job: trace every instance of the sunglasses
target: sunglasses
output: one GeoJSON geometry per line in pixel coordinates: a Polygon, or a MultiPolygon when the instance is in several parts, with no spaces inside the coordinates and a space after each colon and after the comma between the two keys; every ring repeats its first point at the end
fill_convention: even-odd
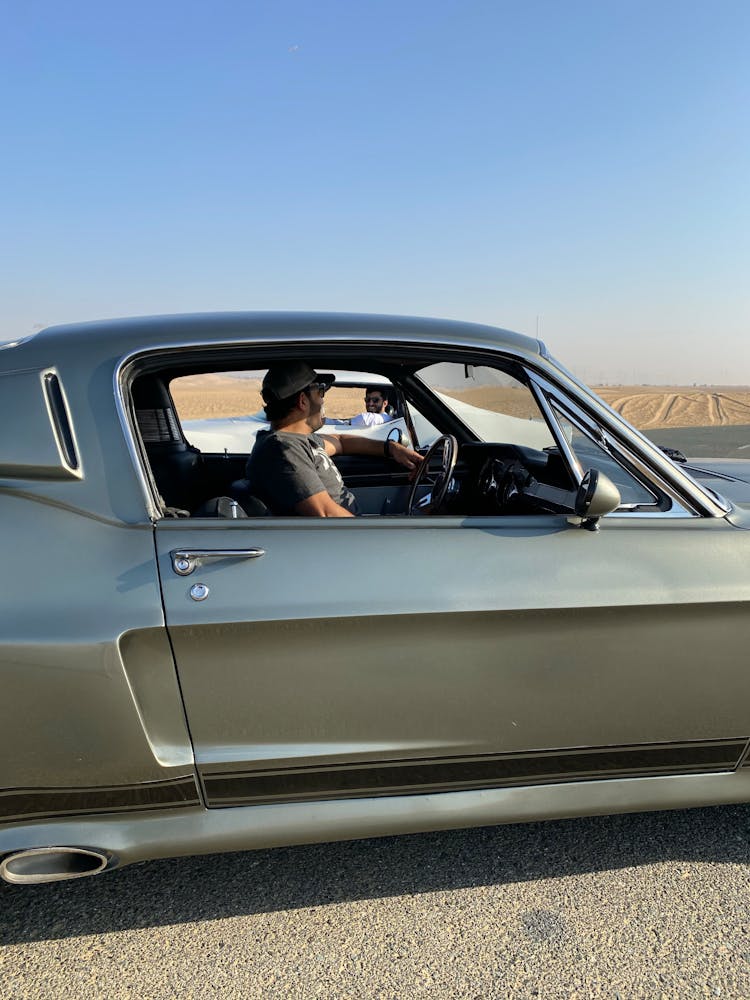
{"type": "Polygon", "coordinates": [[[320,395],[324,395],[330,387],[328,383],[322,382],[313,382],[307,387],[306,387],[305,391],[308,392],[313,389],[317,389],[320,395]]]}
{"type": "Polygon", "coordinates": [[[378,404],[383,402],[383,397],[379,396],[365,396],[365,403],[371,403],[378,404]]]}

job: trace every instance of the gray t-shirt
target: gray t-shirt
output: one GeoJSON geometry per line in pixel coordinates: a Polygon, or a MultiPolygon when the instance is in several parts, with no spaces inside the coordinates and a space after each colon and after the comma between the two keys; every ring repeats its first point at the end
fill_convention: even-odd
{"type": "Polygon", "coordinates": [[[273,513],[280,516],[294,514],[296,504],[325,489],[334,501],[351,512],[356,514],[356,498],[346,487],[336,466],[325,450],[322,438],[314,432],[306,435],[281,431],[259,431],[245,470],[253,493],[260,498],[273,513]]]}

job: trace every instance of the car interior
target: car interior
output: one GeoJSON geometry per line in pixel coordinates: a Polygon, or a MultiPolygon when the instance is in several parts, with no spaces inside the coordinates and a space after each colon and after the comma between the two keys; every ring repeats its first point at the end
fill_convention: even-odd
{"type": "MultiPolygon", "coordinates": [[[[391,404],[399,419],[391,435],[427,456],[416,483],[410,482],[408,472],[388,459],[351,455],[337,456],[335,462],[348,488],[355,494],[362,516],[444,515],[468,517],[546,513],[583,515],[581,478],[588,465],[573,469],[569,457],[550,434],[551,445],[533,448],[516,440],[487,440],[451,404],[452,399],[426,382],[423,374],[429,367],[423,358],[374,362],[370,359],[315,356],[316,368],[321,371],[349,367],[372,372],[393,387],[391,404]],[[429,437],[418,433],[419,426],[433,429],[429,437]]],[[[243,451],[205,451],[191,444],[182,426],[170,388],[173,380],[187,374],[239,370],[247,364],[231,363],[220,366],[215,358],[198,366],[174,365],[136,374],[129,385],[134,428],[165,517],[268,517],[271,513],[254,494],[253,485],[244,476],[252,440],[243,451]]],[[[632,472],[613,461],[616,485],[630,509],[655,503],[653,495],[633,479],[632,472]],[[636,497],[626,496],[635,481],[636,497]]],[[[500,373],[528,392],[524,371],[509,364],[509,371],[500,373]]],[[[320,430],[338,433],[336,426],[320,430]]],[[[463,365],[468,377],[472,367],[463,365]]],[[[537,408],[537,424],[543,420],[537,408]]],[[[592,492],[590,477],[585,486],[592,492]]]]}

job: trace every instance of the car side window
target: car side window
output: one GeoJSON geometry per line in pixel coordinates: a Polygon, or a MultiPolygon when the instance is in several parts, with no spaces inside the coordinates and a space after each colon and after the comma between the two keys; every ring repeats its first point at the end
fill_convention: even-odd
{"type": "MultiPolygon", "coordinates": [[[[181,429],[188,444],[207,454],[246,454],[251,451],[258,432],[268,428],[261,391],[265,369],[231,372],[211,372],[174,378],[170,383],[170,390],[181,429]]],[[[400,394],[381,376],[366,372],[336,371],[336,382],[325,394],[325,423],[320,433],[350,434],[384,440],[394,428],[400,429],[406,443],[411,443],[408,424],[404,417],[400,394]],[[383,421],[363,419],[368,387],[375,390],[379,385],[393,403],[383,421]]],[[[440,433],[410,406],[410,412],[420,423],[419,444],[425,434],[430,444],[440,433]]]]}
{"type": "Polygon", "coordinates": [[[620,493],[622,502],[619,509],[653,507],[658,504],[658,497],[618,461],[613,456],[603,445],[576,425],[555,403],[551,402],[551,409],[557,420],[563,434],[579,464],[581,473],[593,468],[605,474],[617,487],[620,493]]]}
{"type": "Polygon", "coordinates": [[[260,391],[265,369],[233,372],[210,372],[173,378],[169,387],[185,440],[192,446],[209,453],[244,453],[250,450],[257,431],[268,427],[263,409],[263,402],[260,391]]]}

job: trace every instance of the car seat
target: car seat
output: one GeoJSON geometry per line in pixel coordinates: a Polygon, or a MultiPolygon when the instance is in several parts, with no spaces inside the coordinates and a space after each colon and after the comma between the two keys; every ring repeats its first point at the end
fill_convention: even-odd
{"type": "Polygon", "coordinates": [[[166,506],[179,508],[192,509],[200,495],[200,477],[201,453],[184,440],[168,389],[160,377],[153,375],[143,375],[134,382],[132,394],[136,420],[158,490],[166,506]]]}

